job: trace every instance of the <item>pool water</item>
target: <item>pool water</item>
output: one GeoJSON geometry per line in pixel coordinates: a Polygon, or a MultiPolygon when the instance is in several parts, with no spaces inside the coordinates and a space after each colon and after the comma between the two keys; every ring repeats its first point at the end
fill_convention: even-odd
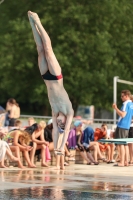
{"type": "Polygon", "coordinates": [[[55,167],[45,168],[38,167],[34,169],[29,169],[21,170],[17,168],[9,168],[0,170],[0,200],[90,200],[88,199],[95,200],[133,200],[133,167],[114,168],[112,165],[102,164],[97,166],[77,165],[71,165],[64,170],[54,170],[55,167]]]}
{"type": "Polygon", "coordinates": [[[114,194],[103,193],[91,192],[84,192],[67,190],[55,189],[47,189],[44,187],[32,187],[30,188],[17,189],[2,191],[0,191],[0,199],[3,200],[87,200],[91,199],[100,200],[104,199],[105,200],[129,200],[133,199],[133,197],[128,195],[114,194]]]}

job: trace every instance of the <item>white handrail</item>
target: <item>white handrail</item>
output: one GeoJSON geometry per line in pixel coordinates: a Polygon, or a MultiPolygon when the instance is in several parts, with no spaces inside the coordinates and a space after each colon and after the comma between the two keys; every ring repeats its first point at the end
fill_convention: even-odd
{"type": "MultiPolygon", "coordinates": [[[[36,119],[50,119],[53,117],[51,116],[43,116],[29,115],[20,115],[20,118],[27,118],[32,117],[36,119]]],[[[93,121],[93,123],[98,122],[102,122],[100,123],[105,122],[108,123],[106,122],[114,123],[114,119],[84,119],[87,120],[93,121]]]]}

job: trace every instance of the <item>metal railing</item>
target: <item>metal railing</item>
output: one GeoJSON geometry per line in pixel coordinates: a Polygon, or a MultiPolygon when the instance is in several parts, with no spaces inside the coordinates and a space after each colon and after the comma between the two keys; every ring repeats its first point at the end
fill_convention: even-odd
{"type": "MultiPolygon", "coordinates": [[[[112,119],[86,119],[84,120],[89,120],[93,122],[89,125],[94,128],[99,127],[100,127],[102,123],[106,123],[107,124],[109,128],[115,127],[116,125],[115,123],[114,125],[114,120],[112,119]]],[[[37,121],[41,120],[45,120],[47,122],[50,118],[51,120],[52,116],[43,116],[29,115],[21,115],[20,117],[23,121],[27,121],[28,119],[28,118],[32,117],[37,121]]]]}
{"type": "Polygon", "coordinates": [[[36,119],[51,119],[53,117],[51,116],[43,116],[29,115],[20,115],[20,118],[27,118],[25,119],[32,117],[36,119]]]}
{"type": "MultiPolygon", "coordinates": [[[[95,123],[105,123],[114,124],[114,120],[112,119],[86,119],[84,120],[89,120],[94,122],[95,123]]],[[[29,115],[21,115],[20,118],[24,119],[22,118],[27,118],[25,119],[32,117],[36,119],[50,119],[53,117],[51,116],[43,116],[29,115]]]]}

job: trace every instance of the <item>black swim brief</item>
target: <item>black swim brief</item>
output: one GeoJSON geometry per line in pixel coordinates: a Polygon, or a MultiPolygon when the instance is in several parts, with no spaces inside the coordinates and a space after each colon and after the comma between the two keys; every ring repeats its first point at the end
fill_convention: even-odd
{"type": "Polygon", "coordinates": [[[49,70],[43,75],[42,74],[42,78],[45,80],[58,80],[63,78],[62,74],[61,74],[58,76],[52,75],[49,70]]]}

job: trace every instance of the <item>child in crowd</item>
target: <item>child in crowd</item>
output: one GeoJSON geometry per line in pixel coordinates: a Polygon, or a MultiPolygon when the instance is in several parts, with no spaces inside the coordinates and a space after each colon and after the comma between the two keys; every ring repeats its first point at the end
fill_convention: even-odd
{"type": "Polygon", "coordinates": [[[9,127],[9,131],[21,129],[22,125],[22,124],[21,120],[16,120],[13,127],[9,127]]]}
{"type": "Polygon", "coordinates": [[[77,119],[74,123],[74,127],[70,132],[68,138],[68,148],[70,148],[71,150],[71,148],[75,149],[79,151],[81,156],[82,156],[82,158],[86,160],[88,165],[94,164],[96,165],[100,163],[96,162],[95,162],[94,158],[92,156],[89,151],[89,142],[88,145],[84,147],[84,145],[82,143],[83,136],[82,127],[82,122],[78,120],[77,119]]]}
{"type": "Polygon", "coordinates": [[[31,118],[28,118],[28,126],[31,126],[36,123],[35,119],[33,117],[29,117],[31,118]]]}
{"type": "Polygon", "coordinates": [[[13,155],[8,144],[4,141],[1,140],[5,135],[4,131],[3,130],[5,129],[0,128],[0,166],[2,168],[6,168],[5,163],[4,165],[4,161],[6,158],[7,155],[12,161],[16,161],[16,163],[19,159],[13,155]]]}
{"type": "MultiPolygon", "coordinates": [[[[112,163],[116,162],[115,161],[113,158],[115,146],[114,144],[110,144],[106,143],[105,144],[101,143],[98,142],[99,146],[101,152],[106,152],[107,150],[107,164],[112,163]]],[[[102,124],[101,127],[102,128],[96,128],[94,134],[94,140],[97,141],[101,139],[108,139],[110,138],[110,134],[107,128],[107,125],[106,124],[102,124]]]]}
{"type": "Polygon", "coordinates": [[[6,168],[5,164],[4,163],[5,158],[6,160],[6,156],[8,156],[10,160],[11,159],[13,161],[19,162],[18,161],[19,159],[13,155],[8,144],[4,141],[0,140],[0,167],[2,168],[6,168]]]}
{"type": "Polygon", "coordinates": [[[94,141],[94,130],[90,127],[86,127],[84,131],[82,132],[84,132],[83,143],[85,147],[88,143],[89,147],[89,150],[93,150],[94,154],[94,159],[96,163],[98,160],[98,159],[101,160],[103,160],[105,163],[106,161],[105,157],[104,159],[99,148],[98,142],[94,141]],[[99,159],[98,157],[99,155],[99,159]]]}
{"type": "Polygon", "coordinates": [[[24,130],[27,131],[31,136],[32,141],[33,143],[33,147],[30,153],[30,157],[32,165],[35,167],[36,167],[34,163],[34,158],[36,151],[40,149],[41,151],[41,160],[42,158],[41,163],[42,161],[41,166],[44,167],[48,167],[48,165],[46,163],[46,159],[45,155],[46,157],[45,149],[46,151],[46,146],[49,146],[49,142],[45,141],[44,136],[44,128],[46,127],[46,123],[44,121],[40,121],[38,124],[36,123],[31,126],[28,127],[24,130]]]}
{"type": "Polygon", "coordinates": [[[21,150],[24,154],[24,156],[28,164],[29,165],[27,166],[32,168],[35,167],[31,164],[29,156],[29,150],[30,152],[32,148],[33,147],[29,146],[29,142],[31,141],[31,138],[27,132],[22,130],[14,130],[10,132],[4,136],[3,140],[7,142],[10,147],[11,151],[14,152],[15,152],[15,154],[18,159],[18,167],[21,168],[26,168],[22,165],[20,157],[20,152],[21,150]]]}

